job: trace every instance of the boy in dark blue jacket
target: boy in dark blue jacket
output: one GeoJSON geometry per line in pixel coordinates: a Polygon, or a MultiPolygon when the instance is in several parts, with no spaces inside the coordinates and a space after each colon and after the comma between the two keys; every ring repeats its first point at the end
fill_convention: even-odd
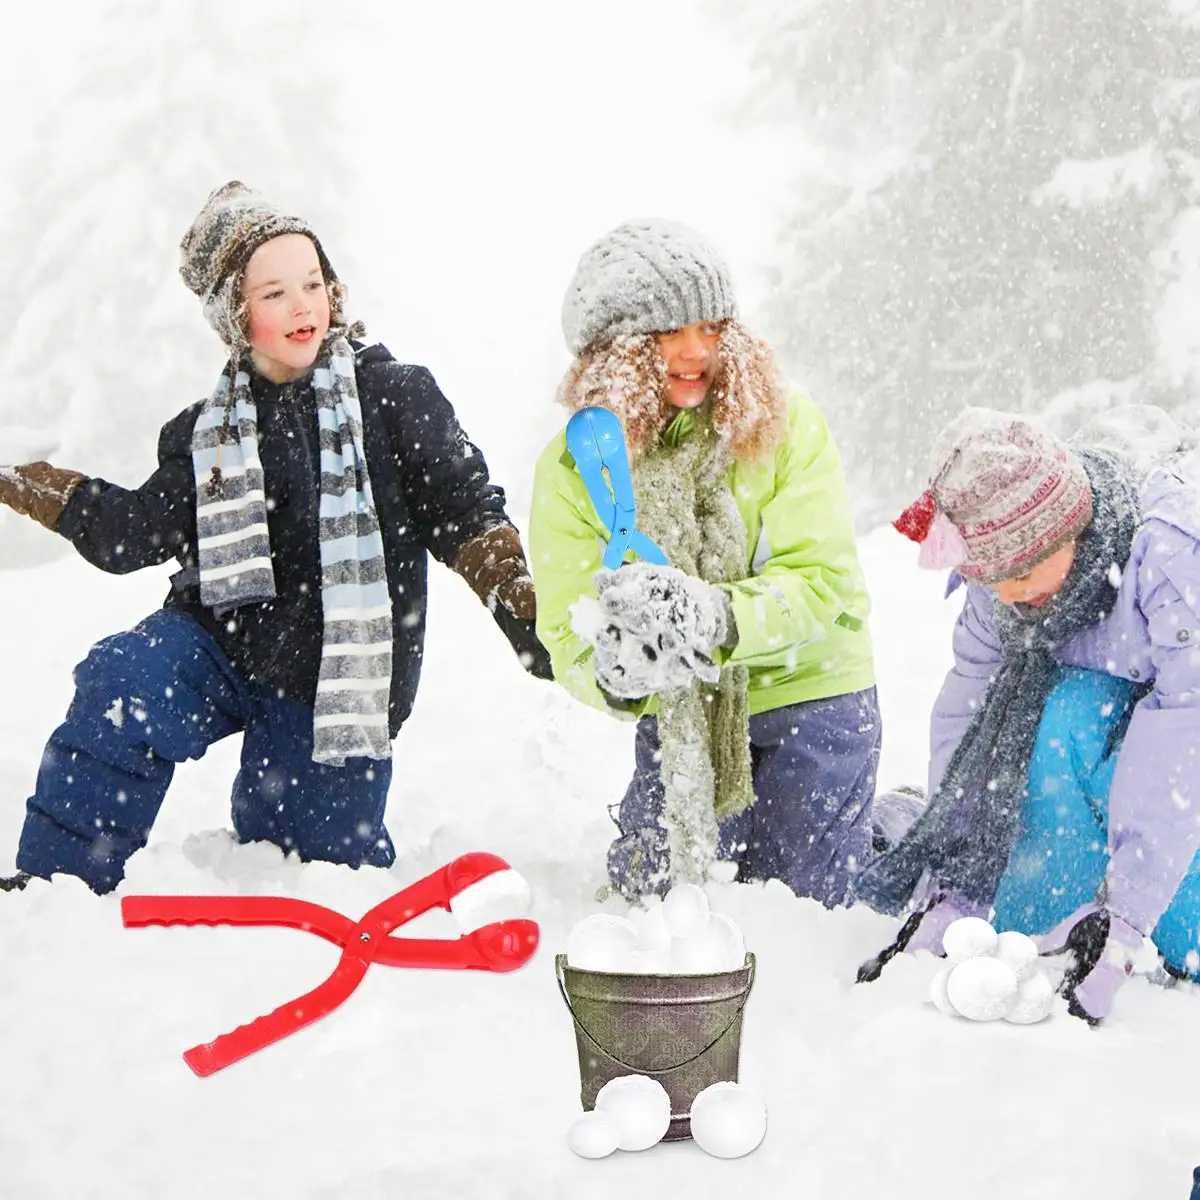
{"type": "Polygon", "coordinates": [[[419,678],[425,624],[427,551],[462,575],[482,599],[530,672],[549,678],[548,658],[534,634],[535,602],[521,542],[483,460],[427,369],[399,364],[382,346],[363,346],[343,314],[345,291],[308,224],[234,181],[213,193],[183,240],[181,274],[231,353],[213,394],[166,423],[159,440],[159,468],[134,491],[44,463],[0,470],[0,501],[65,536],[90,563],[120,574],[176,558],[181,565],[163,607],[136,627],[100,641],[75,671],[76,695],[43,756],[20,841],[17,874],[0,887],[22,887],[31,875],[74,874],[101,893],[117,886],[129,855],[145,844],[177,763],[202,756],[209,745],[234,732],[244,733],[241,767],[233,788],[233,825],[240,840],[266,840],[308,859],[387,866],[395,852],[382,820],[391,773],[391,742],[411,710],[419,678]]]}

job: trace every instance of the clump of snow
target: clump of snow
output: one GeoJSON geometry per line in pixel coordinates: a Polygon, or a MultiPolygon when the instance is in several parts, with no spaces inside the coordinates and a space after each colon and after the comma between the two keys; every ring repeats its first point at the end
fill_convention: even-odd
{"type": "Polygon", "coordinates": [[[966,917],[955,921],[948,926],[943,936],[943,948],[948,958],[955,963],[961,963],[973,958],[991,954],[995,950],[997,943],[997,934],[993,927],[982,918],[966,917]]]}
{"type": "Polygon", "coordinates": [[[596,1159],[606,1157],[618,1149],[619,1139],[618,1126],[608,1112],[598,1109],[583,1114],[572,1124],[567,1133],[567,1145],[573,1152],[583,1158],[596,1159]]]}
{"type": "Polygon", "coordinates": [[[652,900],[642,914],[633,909],[634,920],[603,913],[590,915],[575,924],[568,939],[567,962],[575,968],[625,974],[696,975],[724,973],[742,968],[746,959],[746,946],[739,927],[728,915],[711,912],[705,892],[694,884],[677,884],[659,904],[652,900]]]}
{"type": "Polygon", "coordinates": [[[1033,191],[1032,197],[1035,203],[1055,201],[1077,208],[1106,203],[1128,194],[1146,195],[1159,184],[1167,168],[1162,156],[1150,142],[1125,154],[1087,160],[1065,159],[1058,164],[1049,180],[1033,191]]]}
{"type": "Polygon", "coordinates": [[[997,1020],[1004,1016],[1017,994],[1018,984],[1011,967],[993,958],[980,956],[956,964],[947,982],[947,997],[957,1011],[969,1019],[979,1021],[997,1020]]]}
{"type": "Polygon", "coordinates": [[[590,915],[575,923],[567,937],[567,962],[576,969],[605,972],[618,973],[623,971],[629,955],[638,948],[638,933],[632,922],[622,917],[599,913],[590,915]]]}
{"type": "Polygon", "coordinates": [[[664,899],[662,907],[663,919],[673,938],[685,939],[701,932],[707,923],[710,911],[708,899],[704,891],[694,884],[684,883],[675,886],[664,899]]]}
{"type": "Polygon", "coordinates": [[[612,1079],[600,1089],[595,1102],[596,1110],[604,1113],[616,1127],[619,1149],[631,1152],[639,1152],[659,1143],[670,1128],[671,1106],[670,1097],[661,1083],[647,1076],[633,1074],[612,1079]]]}
{"type": "Polygon", "coordinates": [[[494,872],[473,883],[450,899],[450,910],[463,934],[469,933],[491,923],[521,917],[530,911],[532,897],[529,883],[517,872],[511,868],[494,872]]]}
{"type": "Polygon", "coordinates": [[[752,1090],[734,1082],[722,1081],[711,1085],[701,1091],[693,1102],[690,1119],[691,1134],[697,1145],[708,1154],[726,1159],[743,1157],[756,1149],[764,1139],[767,1127],[767,1109],[764,1101],[752,1090]]]}
{"type": "Polygon", "coordinates": [[[1054,1003],[1055,993],[1052,983],[1044,972],[1039,971],[1020,982],[1016,994],[1005,1015],[1005,1020],[1014,1024],[1037,1024],[1050,1015],[1054,1003]]]}
{"type": "Polygon", "coordinates": [[[1039,952],[1036,943],[1025,934],[1014,931],[1005,931],[998,935],[994,956],[1011,968],[1017,981],[1021,983],[1031,978],[1037,972],[1039,963],[1039,952]]]}
{"type": "Polygon", "coordinates": [[[1049,1016],[1053,1007],[1055,989],[1041,966],[1036,944],[1023,933],[1008,931],[998,934],[988,922],[973,917],[959,919],[947,928],[942,941],[951,963],[942,968],[930,983],[929,998],[936,1008],[945,1015],[979,1021],[1005,1020],[1015,1024],[1035,1024],[1049,1016]]]}

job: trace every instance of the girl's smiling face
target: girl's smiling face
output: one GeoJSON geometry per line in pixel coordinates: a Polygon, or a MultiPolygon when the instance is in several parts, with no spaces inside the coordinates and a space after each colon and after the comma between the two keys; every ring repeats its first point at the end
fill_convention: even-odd
{"type": "Polygon", "coordinates": [[[666,366],[668,377],[666,391],[666,401],[674,407],[684,409],[696,408],[703,403],[719,369],[719,346],[721,334],[721,324],[713,322],[703,322],[688,325],[672,331],[655,335],[658,347],[666,366]]]}
{"type": "Polygon", "coordinates": [[[330,323],[329,296],[314,242],[302,234],[286,234],[269,240],[255,250],[244,271],[241,289],[247,312],[247,332],[252,360],[257,371],[272,382],[284,383],[305,375],[315,360],[330,323]]]}

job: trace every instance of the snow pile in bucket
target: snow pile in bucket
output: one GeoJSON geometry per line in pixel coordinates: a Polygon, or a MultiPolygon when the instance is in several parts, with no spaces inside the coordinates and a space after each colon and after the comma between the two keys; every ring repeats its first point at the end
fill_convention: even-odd
{"type": "Polygon", "coordinates": [[[567,940],[568,964],[575,969],[622,974],[695,975],[724,973],[743,967],[747,954],[742,933],[734,921],[724,914],[711,912],[705,891],[693,884],[679,884],[660,902],[651,897],[645,910],[633,913],[633,919],[602,913],[590,915],[575,923],[567,940]]]}
{"type": "Polygon", "coordinates": [[[1004,1020],[1014,1024],[1037,1024],[1049,1016],[1054,1008],[1055,989],[1040,964],[1037,946],[1028,936],[1017,932],[998,933],[986,920],[968,916],[949,925],[943,937],[943,947],[950,961],[934,978],[930,987],[930,1000],[945,1015],[979,1021],[1004,1020]]]}

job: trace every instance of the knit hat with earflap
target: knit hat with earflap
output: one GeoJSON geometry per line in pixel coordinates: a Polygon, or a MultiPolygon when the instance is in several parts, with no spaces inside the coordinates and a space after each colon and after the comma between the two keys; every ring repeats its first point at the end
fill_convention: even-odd
{"type": "Polygon", "coordinates": [[[665,332],[702,322],[715,322],[736,317],[737,309],[728,267],[719,252],[690,227],[666,220],[644,219],[625,223],[601,238],[581,257],[565,296],[562,315],[563,331],[570,353],[578,355],[591,346],[624,335],[665,332]]]}
{"type": "Polygon", "coordinates": [[[1087,472],[1065,442],[1022,416],[969,407],[944,430],[936,441],[930,458],[930,487],[895,523],[896,529],[922,544],[921,566],[957,568],[963,575],[986,584],[1022,575],[1079,535],[1093,517],[1093,498],[1087,472]]]}
{"type": "Polygon", "coordinates": [[[313,241],[330,295],[331,327],[345,326],[343,311],[345,293],[316,235],[304,219],[287,213],[239,181],[232,181],[213,191],[182,240],[180,273],[187,287],[201,298],[206,319],[226,344],[235,349],[245,345],[246,337],[242,319],[241,285],[244,271],[255,250],[273,238],[288,234],[301,234],[313,241]]]}

